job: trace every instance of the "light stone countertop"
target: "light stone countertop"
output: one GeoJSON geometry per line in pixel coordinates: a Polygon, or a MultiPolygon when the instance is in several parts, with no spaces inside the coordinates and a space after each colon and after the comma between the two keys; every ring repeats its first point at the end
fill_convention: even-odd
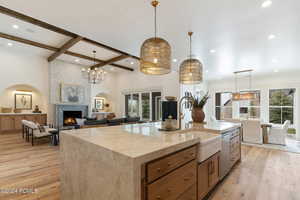
{"type": "Polygon", "coordinates": [[[95,200],[141,200],[141,181],[143,176],[142,169],[145,163],[194,145],[198,144],[203,145],[203,148],[208,147],[214,150],[215,141],[220,140],[222,135],[195,128],[168,132],[159,131],[160,123],[146,123],[144,124],[132,124],[128,125],[63,131],[61,133],[60,147],[61,169],[61,182],[62,200],[80,200],[84,199],[95,200]]]}
{"type": "Polygon", "coordinates": [[[213,122],[210,121],[206,123],[208,124],[203,125],[203,127],[199,129],[206,131],[218,133],[222,133],[230,130],[233,129],[241,127],[241,124],[239,123],[235,123],[223,121],[219,121],[213,122]]]}
{"type": "Polygon", "coordinates": [[[175,149],[177,145],[181,149],[198,143],[203,144],[207,143],[221,136],[220,135],[211,133],[207,131],[192,129],[180,130],[171,132],[159,131],[160,123],[146,123],[142,124],[134,124],[119,126],[104,127],[98,128],[83,129],[64,131],[62,133],[96,145],[119,154],[132,158],[141,158],[155,152],[156,155],[161,155],[160,151],[164,151],[169,148],[175,149]]]}

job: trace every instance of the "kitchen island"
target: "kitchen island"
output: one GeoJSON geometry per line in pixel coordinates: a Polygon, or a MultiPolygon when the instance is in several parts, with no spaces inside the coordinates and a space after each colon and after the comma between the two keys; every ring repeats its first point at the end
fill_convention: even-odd
{"type": "Polygon", "coordinates": [[[89,200],[109,200],[180,199],[197,199],[197,174],[198,164],[204,160],[209,160],[209,172],[213,180],[214,186],[218,181],[218,156],[213,157],[216,165],[213,165],[213,161],[210,157],[217,154],[221,149],[221,135],[202,130],[192,129],[180,130],[172,132],[162,132],[157,130],[160,128],[160,123],[149,123],[145,124],[139,124],[67,131],[62,132],[61,137],[61,159],[62,163],[61,184],[62,200],[80,200],[84,199],[89,200]]]}

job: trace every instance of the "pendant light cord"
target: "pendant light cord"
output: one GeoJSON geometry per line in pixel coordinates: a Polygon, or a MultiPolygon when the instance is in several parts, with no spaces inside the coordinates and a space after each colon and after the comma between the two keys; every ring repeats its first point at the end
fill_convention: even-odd
{"type": "Polygon", "coordinates": [[[192,36],[193,32],[188,32],[189,37],[190,41],[190,47],[189,52],[190,50],[189,54],[190,52],[189,58],[190,56],[190,63],[189,61],[190,65],[190,73],[192,73],[192,61],[191,63],[192,55],[192,36]]]}
{"type": "Polygon", "coordinates": [[[192,36],[190,34],[190,59],[192,59],[192,36]]]}
{"type": "Polygon", "coordinates": [[[157,9],[155,5],[154,10],[154,20],[155,34],[155,38],[157,38],[157,9]]]}
{"type": "Polygon", "coordinates": [[[155,38],[157,38],[157,7],[159,3],[159,2],[155,0],[151,2],[151,4],[154,8],[154,26],[155,34],[155,38]]]}

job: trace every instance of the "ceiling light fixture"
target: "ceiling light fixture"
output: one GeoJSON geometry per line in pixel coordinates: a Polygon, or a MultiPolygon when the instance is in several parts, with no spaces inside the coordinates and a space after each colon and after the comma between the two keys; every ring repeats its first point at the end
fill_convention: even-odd
{"type": "MultiPolygon", "coordinates": [[[[103,69],[100,69],[96,67],[91,67],[87,68],[82,68],[82,70],[81,71],[84,78],[88,79],[88,82],[92,84],[97,84],[101,83],[104,79],[104,75],[105,73],[103,69]]],[[[94,66],[96,63],[96,52],[95,50],[93,51],[94,57],[94,66]]]]}
{"type": "Polygon", "coordinates": [[[178,59],[173,59],[173,63],[174,61],[176,64],[177,60],[178,59]]]}
{"type": "Polygon", "coordinates": [[[13,46],[13,44],[11,43],[6,44],[9,46],[13,46]]]}
{"type": "Polygon", "coordinates": [[[19,27],[19,26],[15,24],[11,26],[15,29],[18,29],[19,27]]]}
{"type": "Polygon", "coordinates": [[[215,53],[217,51],[213,49],[212,50],[211,48],[210,53],[215,53]]]}
{"type": "Polygon", "coordinates": [[[271,6],[272,5],[272,1],[271,0],[267,0],[263,2],[261,6],[262,8],[266,8],[271,6]]]}
{"type": "Polygon", "coordinates": [[[131,65],[134,65],[134,62],[130,62],[131,65]]]}
{"type": "Polygon", "coordinates": [[[202,82],[203,78],[202,69],[203,71],[203,66],[201,62],[197,59],[196,58],[192,58],[192,36],[193,32],[188,32],[188,33],[190,40],[190,45],[189,54],[190,52],[189,58],[183,61],[180,66],[179,79],[180,83],[183,84],[198,84],[202,82]]]}
{"type": "Polygon", "coordinates": [[[75,62],[79,63],[81,61],[79,59],[75,59],[75,62]]]}
{"type": "Polygon", "coordinates": [[[275,69],[274,72],[277,73],[280,71],[277,69],[275,69]]]}
{"type": "Polygon", "coordinates": [[[232,94],[232,100],[235,101],[252,100],[256,99],[257,98],[256,94],[251,91],[252,89],[252,74],[253,70],[251,69],[252,70],[248,70],[238,71],[234,72],[235,76],[235,86],[236,92],[232,94]],[[249,83],[249,87],[248,91],[240,91],[240,88],[238,88],[238,75],[241,74],[246,74],[244,73],[248,73],[249,83]]]}
{"type": "Polygon", "coordinates": [[[167,41],[162,38],[157,37],[157,21],[156,12],[159,2],[155,0],[151,3],[154,8],[154,22],[155,36],[146,40],[142,45],[140,53],[140,71],[144,73],[144,74],[153,75],[160,75],[167,74],[171,72],[171,47],[167,41]]]}
{"type": "Polygon", "coordinates": [[[268,36],[268,40],[272,40],[276,38],[276,36],[272,34],[268,36]]]}

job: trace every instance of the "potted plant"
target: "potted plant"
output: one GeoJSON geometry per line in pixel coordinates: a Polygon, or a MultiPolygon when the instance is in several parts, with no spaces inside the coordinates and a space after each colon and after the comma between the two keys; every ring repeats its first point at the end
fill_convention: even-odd
{"type": "Polygon", "coordinates": [[[205,113],[203,112],[203,108],[207,102],[209,98],[208,92],[201,98],[193,96],[192,99],[193,99],[192,104],[192,116],[193,122],[198,123],[203,123],[204,119],[205,119],[205,113]]]}

